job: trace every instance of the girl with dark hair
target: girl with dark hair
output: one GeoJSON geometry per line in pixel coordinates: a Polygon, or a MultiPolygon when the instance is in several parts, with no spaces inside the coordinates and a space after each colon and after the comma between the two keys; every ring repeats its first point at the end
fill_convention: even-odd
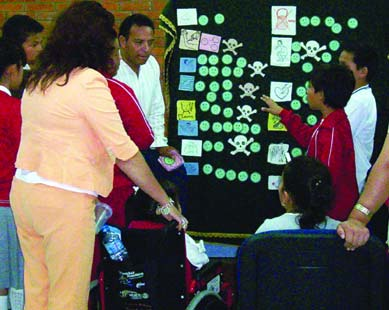
{"type": "Polygon", "coordinates": [[[294,159],[285,166],[279,187],[279,196],[281,204],[285,209],[287,213],[275,218],[265,220],[263,224],[257,229],[256,233],[274,230],[299,229],[336,229],[340,222],[325,215],[330,210],[333,199],[333,193],[331,177],[330,173],[327,167],[319,161],[310,157],[301,156],[294,159]]]}
{"type": "Polygon", "coordinates": [[[83,310],[87,309],[92,260],[95,236],[95,202],[98,195],[106,197],[112,189],[114,163],[141,188],[158,202],[161,215],[168,220],[176,219],[179,229],[186,220],[174,205],[174,201],[170,198],[155,179],[134,142],[127,135],[104,76],[98,70],[107,66],[114,48],[112,42],[115,36],[113,15],[95,1],[82,1],[74,3],[58,16],[46,46],[40,55],[22,100],[22,135],[16,162],[16,171],[11,190],[11,204],[25,261],[25,310],[45,310],[50,309],[83,310]]]}

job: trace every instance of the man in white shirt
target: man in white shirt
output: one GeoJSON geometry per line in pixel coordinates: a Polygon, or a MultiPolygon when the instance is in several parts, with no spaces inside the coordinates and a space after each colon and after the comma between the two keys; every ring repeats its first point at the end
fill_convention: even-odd
{"type": "Polygon", "coordinates": [[[156,59],[151,54],[154,44],[154,25],[152,20],[148,17],[142,14],[134,14],[124,19],[120,26],[119,33],[119,38],[121,57],[120,65],[117,74],[115,78],[131,87],[134,91],[145,115],[154,133],[154,141],[149,150],[142,153],[156,177],[160,179],[168,179],[178,186],[181,204],[185,204],[187,188],[187,178],[186,171],[183,165],[169,172],[163,168],[158,162],[158,157],[163,156],[182,163],[183,159],[177,150],[173,147],[168,145],[168,141],[165,135],[165,106],[160,81],[160,68],[156,59]]]}
{"type": "Polygon", "coordinates": [[[376,73],[378,65],[378,58],[377,54],[372,47],[356,42],[350,42],[344,46],[339,58],[339,63],[348,67],[353,73],[355,80],[355,88],[345,108],[351,127],[355,154],[356,171],[356,175],[359,192],[361,193],[365,183],[368,171],[371,167],[370,160],[372,155],[374,144],[374,137],[377,119],[377,112],[376,101],[371,89],[369,83],[376,73]]]}

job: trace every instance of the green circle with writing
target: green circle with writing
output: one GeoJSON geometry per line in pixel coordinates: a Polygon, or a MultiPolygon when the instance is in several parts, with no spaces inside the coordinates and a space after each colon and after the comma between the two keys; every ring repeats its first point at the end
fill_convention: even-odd
{"type": "Polygon", "coordinates": [[[235,67],[233,71],[233,75],[238,78],[242,77],[244,72],[242,68],[238,67],[235,67]]]}
{"type": "Polygon", "coordinates": [[[211,109],[211,113],[214,115],[219,115],[221,112],[221,107],[219,105],[215,104],[216,105],[212,105],[211,109]]]}
{"type": "Polygon", "coordinates": [[[205,87],[205,83],[202,81],[198,81],[195,83],[195,87],[196,91],[200,92],[204,91],[205,87]]]}
{"type": "Polygon", "coordinates": [[[225,122],[223,125],[223,129],[225,132],[230,133],[232,131],[233,127],[232,123],[230,122],[225,122]]]}
{"type": "Polygon", "coordinates": [[[210,123],[208,121],[204,120],[205,121],[201,121],[199,126],[200,130],[204,132],[209,130],[210,126],[210,123]]]}
{"type": "Polygon", "coordinates": [[[220,13],[219,13],[215,15],[214,18],[216,24],[220,24],[224,23],[225,19],[224,15],[220,13]]]}
{"type": "Polygon", "coordinates": [[[330,53],[326,52],[322,54],[321,57],[322,61],[325,63],[330,63],[332,59],[332,55],[330,53]]]}
{"type": "Polygon", "coordinates": [[[211,141],[207,140],[208,141],[204,141],[203,144],[203,150],[207,152],[208,152],[212,151],[213,147],[213,145],[211,141]]]}
{"type": "Polygon", "coordinates": [[[207,101],[211,102],[215,102],[217,98],[217,97],[216,93],[212,92],[208,92],[206,96],[207,101]]]}
{"type": "Polygon", "coordinates": [[[223,128],[221,123],[220,122],[216,122],[212,124],[212,129],[215,133],[219,133],[221,132],[223,128]]]}
{"type": "Polygon", "coordinates": [[[219,73],[219,69],[217,67],[213,66],[209,68],[209,75],[212,77],[216,77],[219,73]]]}
{"type": "Polygon", "coordinates": [[[339,41],[335,40],[333,40],[329,42],[329,46],[330,50],[335,51],[336,51],[340,48],[340,44],[339,41]]]}
{"type": "Polygon", "coordinates": [[[306,95],[306,88],[303,86],[299,86],[296,90],[296,92],[299,97],[304,97],[302,96],[306,95]]]}
{"type": "Polygon", "coordinates": [[[260,143],[256,142],[254,142],[250,144],[250,149],[253,153],[257,153],[259,152],[261,148],[260,143]]]}
{"type": "Polygon", "coordinates": [[[300,109],[301,109],[301,102],[299,100],[295,99],[296,100],[292,100],[291,104],[291,108],[296,111],[300,109]]]}
{"type": "Polygon", "coordinates": [[[236,65],[241,68],[242,68],[246,67],[247,63],[247,62],[246,58],[242,57],[239,57],[236,62],[236,65]]]}
{"type": "Polygon", "coordinates": [[[199,15],[198,22],[201,26],[203,26],[207,25],[209,20],[207,16],[205,15],[201,15],[200,17],[199,15]]]}
{"type": "Polygon", "coordinates": [[[261,131],[261,126],[258,124],[253,124],[251,127],[251,133],[255,135],[259,134],[261,131]]]}
{"type": "Polygon", "coordinates": [[[252,174],[251,172],[250,178],[251,182],[255,183],[259,183],[261,180],[261,174],[257,172],[253,172],[252,174]]]}
{"type": "Polygon", "coordinates": [[[210,106],[210,104],[206,101],[204,101],[200,103],[200,107],[201,111],[206,112],[209,110],[210,106]]]}
{"type": "Polygon", "coordinates": [[[230,102],[233,98],[233,96],[231,92],[227,91],[225,91],[224,93],[223,91],[222,97],[225,102],[230,102]]]}
{"type": "Polygon", "coordinates": [[[292,157],[295,157],[293,158],[301,156],[303,154],[301,149],[297,147],[296,147],[292,149],[291,152],[292,157]]]}
{"type": "Polygon", "coordinates": [[[334,25],[335,21],[335,19],[333,17],[329,16],[325,18],[325,25],[328,27],[332,27],[334,25]]]}
{"type": "Polygon", "coordinates": [[[219,60],[218,56],[214,55],[211,55],[208,59],[209,64],[214,65],[218,64],[219,60]]]}
{"type": "Polygon", "coordinates": [[[308,63],[304,63],[302,66],[302,68],[303,72],[308,73],[312,72],[313,68],[313,65],[311,63],[307,62],[308,63]]]}
{"type": "Polygon", "coordinates": [[[293,53],[291,56],[291,62],[293,63],[297,63],[299,62],[301,58],[299,54],[297,53],[293,53]]]}
{"type": "Polygon", "coordinates": [[[223,64],[224,64],[228,65],[232,63],[233,59],[233,57],[229,54],[225,54],[224,56],[223,54],[222,60],[223,64]]]}
{"type": "Polygon", "coordinates": [[[231,169],[226,172],[226,176],[227,180],[232,181],[236,179],[236,172],[233,170],[231,169]]]}
{"type": "Polygon", "coordinates": [[[243,182],[247,181],[248,177],[248,173],[246,171],[242,171],[238,173],[238,180],[242,182],[243,182]]]}
{"type": "Polygon", "coordinates": [[[197,62],[201,65],[205,65],[206,64],[208,59],[206,55],[204,54],[200,54],[197,58],[197,62]]]}
{"type": "Polygon", "coordinates": [[[308,104],[308,96],[306,95],[305,94],[302,98],[303,103],[308,104]]]}
{"type": "Polygon", "coordinates": [[[235,122],[233,125],[233,130],[238,133],[240,133],[243,127],[242,123],[240,122],[235,122]]]}
{"type": "Polygon", "coordinates": [[[225,177],[225,173],[224,169],[220,168],[217,168],[215,171],[215,176],[219,179],[223,179],[225,177]]]}
{"type": "Polygon", "coordinates": [[[175,160],[171,158],[167,157],[164,157],[163,161],[168,165],[170,165],[174,164],[175,160]]]}
{"type": "Polygon", "coordinates": [[[215,92],[219,91],[220,87],[219,83],[216,81],[212,81],[209,85],[209,89],[213,92],[215,92]]]}
{"type": "Polygon", "coordinates": [[[306,16],[304,16],[300,18],[299,22],[302,27],[307,27],[310,23],[310,19],[306,16]]]}
{"type": "Polygon", "coordinates": [[[222,75],[223,77],[227,77],[231,76],[232,71],[230,67],[225,66],[225,67],[222,68],[222,75]]]}
{"type": "Polygon", "coordinates": [[[208,75],[209,71],[208,67],[205,66],[201,66],[198,71],[200,76],[203,76],[204,77],[208,75]]]}
{"type": "Polygon", "coordinates": [[[314,115],[312,114],[308,116],[307,119],[307,123],[312,126],[314,126],[317,122],[317,117],[314,115]]]}
{"type": "Polygon", "coordinates": [[[310,20],[312,26],[316,27],[320,25],[321,21],[320,17],[316,16],[312,16],[310,20]]]}
{"type": "Polygon", "coordinates": [[[242,125],[242,130],[239,132],[242,134],[247,134],[249,132],[250,128],[248,124],[244,123],[242,125]]]}
{"type": "Polygon", "coordinates": [[[203,167],[203,173],[207,175],[209,175],[213,172],[213,168],[212,165],[208,164],[205,164],[203,167]]]}
{"type": "Polygon", "coordinates": [[[222,84],[223,89],[229,91],[227,90],[231,90],[233,86],[233,84],[231,80],[224,80],[222,84]]]}
{"type": "Polygon", "coordinates": [[[301,43],[296,41],[292,43],[292,51],[296,52],[300,52],[301,48],[301,43]]]}
{"type": "Polygon", "coordinates": [[[331,27],[331,31],[336,34],[338,34],[342,31],[342,27],[341,24],[337,23],[336,23],[331,27]]]}
{"type": "Polygon", "coordinates": [[[222,152],[224,149],[224,144],[220,141],[219,141],[214,144],[214,148],[216,152],[222,152]]]}
{"type": "Polygon", "coordinates": [[[225,108],[223,111],[223,115],[227,118],[231,118],[233,115],[233,109],[229,107],[225,108]]]}
{"type": "Polygon", "coordinates": [[[348,27],[351,29],[355,29],[358,27],[358,23],[359,24],[357,19],[355,18],[350,18],[347,23],[348,27]]]}

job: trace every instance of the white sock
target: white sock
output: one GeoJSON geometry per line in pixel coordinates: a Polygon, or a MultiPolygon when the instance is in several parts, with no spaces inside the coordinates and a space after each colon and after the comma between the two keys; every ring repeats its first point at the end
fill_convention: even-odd
{"type": "Polygon", "coordinates": [[[0,296],[0,310],[8,310],[8,295],[4,295],[6,296],[0,296]]]}
{"type": "Polygon", "coordinates": [[[23,310],[24,308],[24,290],[22,289],[16,290],[18,289],[10,288],[9,292],[11,307],[12,310],[23,310]]]}

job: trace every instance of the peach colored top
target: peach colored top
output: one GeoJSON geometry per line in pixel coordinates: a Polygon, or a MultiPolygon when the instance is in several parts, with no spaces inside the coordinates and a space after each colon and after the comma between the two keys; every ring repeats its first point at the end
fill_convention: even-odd
{"type": "Polygon", "coordinates": [[[87,68],[76,68],[70,75],[68,83],[64,86],[58,86],[64,83],[65,78],[61,77],[48,88],[44,93],[37,88],[32,92],[25,91],[22,100],[22,128],[21,141],[15,166],[21,169],[37,172],[42,178],[96,192],[100,195],[107,196],[112,189],[113,173],[113,166],[116,158],[123,160],[129,159],[138,152],[138,148],[126,133],[123,127],[120,116],[110,92],[105,78],[95,70],[87,68]]]}

